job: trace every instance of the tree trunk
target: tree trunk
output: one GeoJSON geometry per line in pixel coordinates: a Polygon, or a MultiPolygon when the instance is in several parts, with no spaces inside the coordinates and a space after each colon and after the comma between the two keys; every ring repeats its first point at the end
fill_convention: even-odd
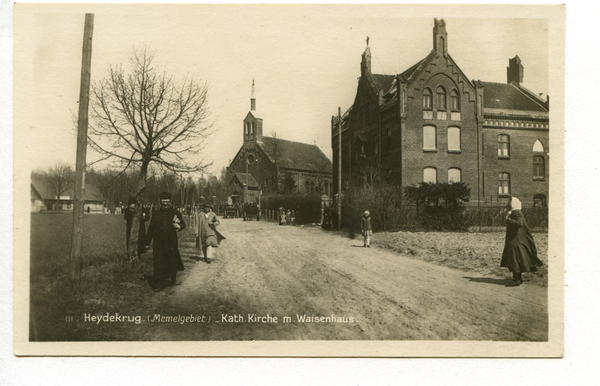
{"type": "Polygon", "coordinates": [[[142,196],[146,188],[146,181],[148,162],[144,161],[140,170],[140,177],[136,189],[136,203],[135,214],[132,220],[131,230],[127,252],[129,263],[133,263],[139,259],[138,252],[139,229],[142,215],[143,205],[142,196]]]}

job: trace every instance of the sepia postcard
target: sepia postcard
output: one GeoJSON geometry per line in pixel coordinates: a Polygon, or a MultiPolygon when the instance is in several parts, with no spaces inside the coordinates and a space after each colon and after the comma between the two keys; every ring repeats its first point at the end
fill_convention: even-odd
{"type": "Polygon", "coordinates": [[[555,358],[563,356],[564,93],[565,7],[561,5],[240,4],[14,4],[14,339],[16,356],[317,357],[494,357],[555,358]]]}

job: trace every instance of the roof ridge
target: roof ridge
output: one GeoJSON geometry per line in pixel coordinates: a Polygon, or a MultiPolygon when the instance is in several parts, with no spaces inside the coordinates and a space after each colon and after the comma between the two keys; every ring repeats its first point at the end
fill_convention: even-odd
{"type": "Polygon", "coordinates": [[[548,110],[540,101],[533,98],[527,93],[522,90],[521,87],[518,87],[512,84],[509,84],[516,89],[524,95],[533,101],[541,107],[547,110],[548,110]]]}

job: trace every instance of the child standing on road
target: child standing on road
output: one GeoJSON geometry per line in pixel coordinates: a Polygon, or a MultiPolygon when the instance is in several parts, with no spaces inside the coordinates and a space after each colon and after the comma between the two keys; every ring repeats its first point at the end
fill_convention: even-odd
{"type": "Polygon", "coordinates": [[[373,234],[372,230],[370,213],[367,209],[363,214],[362,218],[361,219],[361,230],[364,237],[364,247],[369,248],[370,248],[370,238],[373,234]]]}

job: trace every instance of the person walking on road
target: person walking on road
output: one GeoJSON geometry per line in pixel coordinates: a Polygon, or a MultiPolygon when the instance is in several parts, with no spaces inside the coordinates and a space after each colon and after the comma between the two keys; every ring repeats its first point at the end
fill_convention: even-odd
{"type": "Polygon", "coordinates": [[[364,247],[369,248],[370,248],[370,239],[373,233],[372,230],[370,213],[367,209],[363,214],[362,218],[361,219],[361,230],[364,237],[364,247]]]}
{"type": "Polygon", "coordinates": [[[507,267],[512,274],[514,279],[505,286],[518,286],[522,284],[522,272],[536,272],[538,267],[544,265],[538,257],[537,249],[532,235],[521,210],[522,205],[520,200],[514,196],[509,199],[508,212],[506,218],[506,239],[500,266],[507,267]]]}
{"type": "Polygon", "coordinates": [[[153,214],[148,230],[146,241],[146,248],[149,248],[150,243],[154,240],[153,249],[154,271],[154,289],[156,292],[160,291],[167,285],[165,280],[170,279],[172,285],[176,285],[176,277],[177,271],[184,271],[184,266],[178,248],[178,237],[177,232],[182,231],[187,226],[180,212],[173,208],[171,204],[171,194],[165,191],[159,195],[160,201],[160,209],[153,214]]]}
{"type": "Polygon", "coordinates": [[[221,225],[216,215],[212,210],[211,204],[207,203],[204,206],[204,212],[201,212],[197,215],[196,228],[195,232],[196,236],[199,240],[198,244],[201,248],[206,262],[210,264],[214,257],[214,248],[218,248],[220,241],[225,238],[216,230],[216,226],[221,225]]]}

